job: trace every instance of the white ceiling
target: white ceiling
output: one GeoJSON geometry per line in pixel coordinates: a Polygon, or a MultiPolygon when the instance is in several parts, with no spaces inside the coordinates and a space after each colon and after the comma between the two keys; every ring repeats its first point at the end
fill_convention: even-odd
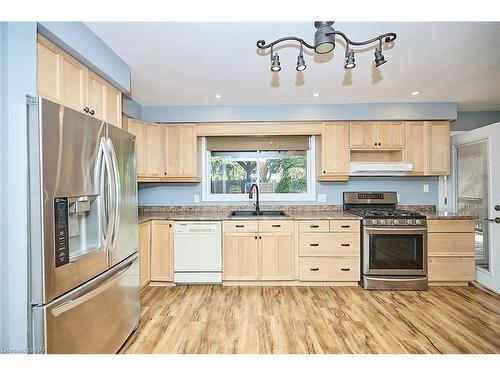
{"type": "Polygon", "coordinates": [[[295,69],[298,51],[296,47],[279,49],[282,70],[278,73],[270,73],[268,55],[262,57],[255,44],[259,38],[267,42],[288,35],[299,36],[312,43],[315,30],[312,23],[296,22],[254,23],[120,22],[88,22],[87,25],[131,67],[132,81],[132,98],[142,105],[253,105],[276,104],[324,104],[348,102],[417,102],[448,101],[457,102],[460,110],[500,110],[500,23],[469,23],[336,22],[335,27],[353,40],[364,40],[386,32],[395,32],[399,35],[392,48],[384,51],[387,63],[378,69],[373,67],[373,50],[356,54],[357,67],[350,72],[343,69],[345,49],[338,43],[333,55],[313,56],[307,51],[306,59],[307,69],[302,73],[297,73],[295,69]],[[415,89],[422,92],[419,96],[409,96],[415,89]],[[213,99],[215,93],[222,94],[222,100],[213,99]],[[316,99],[311,96],[317,91],[322,95],[316,99]]]}

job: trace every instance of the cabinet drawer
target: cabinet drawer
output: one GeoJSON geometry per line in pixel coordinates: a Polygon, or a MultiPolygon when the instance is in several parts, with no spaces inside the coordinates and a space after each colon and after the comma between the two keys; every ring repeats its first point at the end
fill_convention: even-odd
{"type": "Polygon", "coordinates": [[[333,232],[358,232],[359,234],[360,228],[360,221],[358,220],[330,220],[330,231],[333,232]]]}
{"type": "Polygon", "coordinates": [[[299,231],[302,232],[328,232],[329,230],[329,221],[327,220],[315,220],[313,221],[300,221],[299,224],[299,231]]]}
{"type": "Polygon", "coordinates": [[[339,258],[333,257],[300,257],[299,262],[299,281],[359,281],[360,277],[360,258],[358,257],[339,258]]]}
{"type": "Polygon", "coordinates": [[[263,221],[259,221],[259,231],[262,232],[281,232],[292,233],[294,229],[294,223],[293,221],[285,220],[261,220],[263,221]]]}
{"type": "Polygon", "coordinates": [[[358,233],[301,233],[299,241],[299,256],[360,256],[360,237],[358,233]]]}
{"type": "Polygon", "coordinates": [[[475,262],[474,257],[428,257],[428,277],[429,281],[472,281],[475,277],[475,262]]]}
{"type": "Polygon", "coordinates": [[[474,256],[475,250],[474,233],[428,233],[428,256],[474,256]]]}
{"type": "Polygon", "coordinates": [[[233,221],[224,221],[223,224],[223,231],[229,233],[237,233],[254,232],[258,232],[258,222],[257,220],[251,221],[244,221],[237,220],[233,221]]]}
{"type": "Polygon", "coordinates": [[[453,233],[470,232],[474,232],[474,226],[475,228],[474,220],[428,220],[427,223],[429,233],[437,232],[444,233],[453,233]]]}

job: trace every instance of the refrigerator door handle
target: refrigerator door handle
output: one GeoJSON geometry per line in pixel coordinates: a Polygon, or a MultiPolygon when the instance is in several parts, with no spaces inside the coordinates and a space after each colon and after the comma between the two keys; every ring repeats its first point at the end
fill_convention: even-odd
{"type": "Polygon", "coordinates": [[[112,168],[112,160],[104,137],[102,137],[100,145],[102,148],[104,159],[104,169],[101,173],[102,177],[101,182],[101,192],[102,214],[104,238],[105,249],[108,251],[114,228],[115,214],[114,216],[115,197],[112,193],[114,182],[114,168],[112,168]],[[112,210],[109,213],[104,200],[104,194],[106,194],[110,209],[112,210]],[[107,189],[105,189],[104,182],[106,173],[107,171],[108,183],[107,189]]]}
{"type": "Polygon", "coordinates": [[[89,287],[90,291],[76,298],[76,299],[67,301],[56,307],[51,310],[51,314],[56,317],[73,308],[91,299],[95,296],[98,295],[115,284],[134,264],[137,260],[137,256],[132,259],[120,270],[103,283],[96,288],[89,287]]]}
{"type": "Polygon", "coordinates": [[[109,137],[107,141],[109,151],[113,170],[113,180],[114,178],[113,186],[114,202],[114,206],[113,213],[114,217],[113,224],[113,228],[111,244],[111,250],[114,246],[116,241],[116,235],[120,222],[121,197],[120,175],[119,171],[116,154],[113,143],[109,137]]]}

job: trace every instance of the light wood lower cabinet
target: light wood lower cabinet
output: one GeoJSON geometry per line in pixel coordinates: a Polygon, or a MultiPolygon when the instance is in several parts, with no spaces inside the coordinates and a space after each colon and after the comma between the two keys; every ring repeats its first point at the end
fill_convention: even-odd
{"type": "Polygon", "coordinates": [[[257,233],[224,233],[223,244],[223,280],[231,281],[236,280],[244,281],[253,280],[258,280],[259,276],[259,245],[257,233]]]}
{"type": "Polygon", "coordinates": [[[274,221],[232,221],[223,223],[223,280],[227,281],[286,280],[295,280],[295,266],[294,225],[293,221],[280,220],[274,221]]]}
{"type": "Polygon", "coordinates": [[[359,281],[360,277],[360,258],[359,257],[300,257],[299,264],[299,280],[304,281],[359,281]]]}
{"type": "Polygon", "coordinates": [[[140,284],[141,288],[149,283],[151,279],[151,229],[150,222],[147,222],[139,224],[139,256],[140,284]]]}
{"type": "Polygon", "coordinates": [[[173,229],[172,222],[160,220],[153,220],[151,223],[151,281],[156,281],[173,282],[173,229]]]}
{"type": "Polygon", "coordinates": [[[428,220],[428,276],[429,282],[466,282],[474,280],[475,276],[475,255],[474,220],[428,220]]]}

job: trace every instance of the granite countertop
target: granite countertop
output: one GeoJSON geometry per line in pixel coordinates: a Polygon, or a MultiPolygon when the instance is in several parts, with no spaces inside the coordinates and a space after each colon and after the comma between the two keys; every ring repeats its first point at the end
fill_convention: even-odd
{"type": "Polygon", "coordinates": [[[341,220],[361,220],[361,217],[342,211],[342,206],[263,206],[260,210],[281,210],[286,212],[288,216],[270,216],[265,217],[261,216],[243,217],[229,217],[230,211],[237,210],[252,211],[255,209],[251,206],[225,206],[203,207],[196,206],[184,207],[181,206],[177,207],[139,207],[139,223],[155,220],[192,221],[211,221],[234,220],[341,220]]]}
{"type": "MultiPolygon", "coordinates": [[[[155,206],[143,206],[139,207],[139,223],[155,220],[190,221],[212,221],[235,220],[361,220],[361,217],[342,211],[342,206],[338,205],[314,205],[308,206],[304,205],[302,206],[262,206],[260,210],[281,210],[288,214],[288,216],[258,217],[228,217],[231,211],[235,210],[254,211],[254,206],[175,206],[171,207],[155,206]]],[[[426,216],[428,220],[474,220],[474,216],[458,214],[453,212],[436,211],[435,206],[425,205],[401,205],[397,208],[418,212],[426,216]]]]}

